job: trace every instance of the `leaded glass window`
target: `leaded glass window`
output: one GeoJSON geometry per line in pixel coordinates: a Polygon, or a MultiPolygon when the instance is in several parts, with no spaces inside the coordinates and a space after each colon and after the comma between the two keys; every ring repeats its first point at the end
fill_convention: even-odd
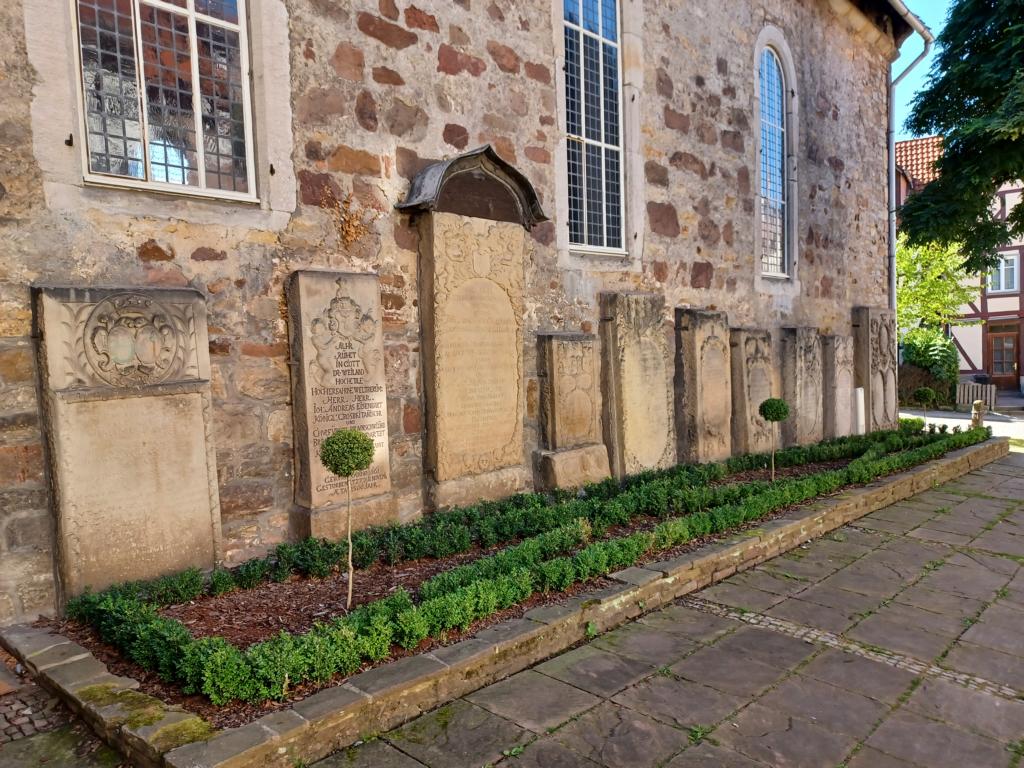
{"type": "Polygon", "coordinates": [[[787,130],[787,110],[786,85],[779,57],[773,49],[765,48],[761,54],[759,67],[760,99],[760,252],[762,272],[768,274],[787,275],[789,270],[788,218],[787,130]]]}
{"type": "Polygon", "coordinates": [[[616,0],[563,0],[564,14],[568,199],[570,245],[620,250],[624,248],[623,229],[621,96],[618,8],[616,0]]]}
{"type": "Polygon", "coordinates": [[[248,55],[245,31],[245,0],[77,0],[88,173],[118,182],[143,182],[154,187],[243,198],[254,197],[254,185],[248,55]]]}

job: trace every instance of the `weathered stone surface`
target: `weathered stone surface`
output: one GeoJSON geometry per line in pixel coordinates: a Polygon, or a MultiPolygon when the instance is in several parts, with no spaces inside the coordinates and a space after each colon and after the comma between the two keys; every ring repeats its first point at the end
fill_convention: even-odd
{"type": "MultiPolygon", "coordinates": [[[[293,372],[293,407],[296,463],[296,503],[315,510],[346,502],[348,484],[325,469],[319,459],[321,443],[338,429],[359,429],[373,439],[375,451],[372,466],[351,476],[352,499],[360,499],[386,493],[391,489],[386,384],[385,378],[379,282],[376,275],[301,270],[292,274],[288,285],[293,372]]],[[[367,524],[356,514],[355,521],[361,527],[367,524]]]]}
{"type": "Polygon", "coordinates": [[[868,307],[854,307],[853,312],[854,350],[854,386],[864,388],[866,426],[868,431],[896,428],[898,422],[897,381],[897,362],[895,315],[891,310],[868,307]]]}
{"type": "Polygon", "coordinates": [[[540,416],[545,445],[550,451],[599,443],[601,436],[598,402],[599,398],[596,347],[595,338],[590,334],[538,333],[538,377],[540,381],[540,416]]]}
{"type": "Polygon", "coordinates": [[[676,367],[674,380],[677,453],[679,461],[704,463],[725,459],[732,454],[731,436],[732,432],[730,338],[726,313],[677,308],[675,318],[676,340],[676,367]]]}
{"type": "Polygon", "coordinates": [[[824,438],[829,439],[845,436],[854,433],[853,381],[854,377],[854,342],[852,336],[826,335],[821,338],[822,348],[823,402],[824,438]]]}
{"type": "Polygon", "coordinates": [[[540,481],[544,489],[566,488],[575,488],[605,479],[610,476],[607,448],[603,445],[592,445],[552,452],[540,452],[540,481]]]}
{"type": "Polygon", "coordinates": [[[72,596],[89,587],[98,589],[117,582],[153,577],[192,566],[210,568],[219,560],[220,514],[212,433],[210,375],[205,304],[200,293],[191,290],[39,288],[35,292],[40,342],[46,361],[42,378],[57,503],[59,567],[65,591],[72,596]]]}
{"type": "Polygon", "coordinates": [[[603,427],[612,472],[617,478],[646,469],[666,467],[675,462],[675,443],[668,345],[663,328],[664,299],[656,294],[624,292],[600,294],[601,316],[603,427]]]}
{"type": "Polygon", "coordinates": [[[524,230],[517,224],[470,218],[447,213],[435,213],[423,219],[421,234],[422,287],[421,309],[424,332],[424,379],[428,406],[427,461],[437,484],[479,475],[480,496],[495,497],[488,485],[486,474],[523,465],[523,425],[525,402],[522,341],[524,230]]]}
{"type": "Polygon", "coordinates": [[[600,702],[598,698],[577,688],[532,670],[528,670],[492,685],[466,697],[469,701],[538,734],[557,725],[600,702]]]}
{"type": "Polygon", "coordinates": [[[823,404],[821,343],[817,328],[781,328],[783,397],[789,405],[790,413],[789,418],[782,422],[781,429],[785,445],[802,445],[820,441],[823,437],[823,404]]]}
{"type": "Polygon", "coordinates": [[[732,411],[731,428],[733,450],[737,454],[760,453],[769,451],[772,445],[771,432],[778,429],[760,417],[758,409],[763,400],[773,397],[772,340],[770,331],[747,329],[731,329],[730,334],[730,358],[732,393],[732,411]]]}

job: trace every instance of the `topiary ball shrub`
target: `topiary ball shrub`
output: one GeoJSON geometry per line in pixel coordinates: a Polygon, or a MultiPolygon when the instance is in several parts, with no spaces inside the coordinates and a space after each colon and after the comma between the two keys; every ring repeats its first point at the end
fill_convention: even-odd
{"type": "Polygon", "coordinates": [[[790,410],[788,405],[783,399],[777,398],[770,398],[763,401],[759,407],[759,413],[762,418],[770,422],[778,422],[783,421],[789,417],[790,410]]]}
{"type": "Polygon", "coordinates": [[[338,477],[349,477],[355,473],[369,467],[373,461],[374,447],[373,440],[363,432],[355,429],[341,429],[336,431],[323,442],[320,449],[320,459],[324,467],[338,477]]]}
{"type": "Polygon", "coordinates": [[[932,404],[936,399],[936,393],[934,389],[926,386],[922,386],[914,390],[913,395],[914,400],[918,403],[926,406],[932,404]]]}

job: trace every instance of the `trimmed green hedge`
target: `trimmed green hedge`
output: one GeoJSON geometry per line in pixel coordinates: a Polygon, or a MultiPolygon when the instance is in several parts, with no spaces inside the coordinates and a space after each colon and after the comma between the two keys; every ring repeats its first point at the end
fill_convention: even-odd
{"type": "MultiPolygon", "coordinates": [[[[387,658],[394,643],[413,649],[428,637],[438,638],[526,599],[536,591],[564,590],[572,585],[634,564],[644,557],[708,534],[726,532],[778,510],[854,483],[864,483],[989,438],[989,429],[976,429],[944,436],[886,434],[844,468],[758,486],[758,492],[661,522],[652,530],[585,544],[591,531],[583,518],[494,555],[444,573],[422,584],[418,604],[403,590],[297,635],[284,632],[241,651],[220,637],[194,639],[180,622],[158,616],[156,605],[141,598],[138,584],[116,587],[99,594],[86,594],[69,602],[68,615],[95,627],[103,640],[120,648],[129,658],[189,693],[202,693],[218,706],[236,699],[254,702],[287,696],[290,686],[303,681],[326,681],[336,674],[353,674],[362,664],[387,658]]],[[[160,597],[194,591],[197,575],[191,571],[184,588],[164,586],[150,593],[160,597]]],[[[664,505],[661,516],[674,506],[672,497],[659,497],[664,505]]]]}
{"type": "MultiPolygon", "coordinates": [[[[586,519],[597,537],[603,536],[609,526],[628,524],[639,515],[668,516],[686,514],[739,500],[761,492],[770,485],[767,481],[713,485],[709,484],[740,472],[766,468],[769,454],[751,454],[705,465],[679,465],[663,470],[644,471],[621,481],[610,478],[574,491],[561,491],[551,496],[536,493],[520,494],[503,500],[440,511],[411,524],[374,527],[353,533],[353,557],[356,568],[365,568],[379,561],[389,564],[426,557],[440,558],[465,552],[478,545],[486,549],[502,543],[525,539],[586,519]]],[[[160,605],[188,602],[205,594],[219,595],[236,588],[249,589],[269,579],[283,581],[295,574],[322,578],[347,561],[347,543],[309,537],[303,542],[279,544],[269,556],[246,561],[232,570],[218,569],[205,582],[201,573],[194,569],[148,582],[132,582],[117,587],[118,593],[160,605]]],[[[855,458],[882,442],[891,450],[901,450],[913,443],[892,443],[894,432],[883,431],[780,450],[775,458],[778,467],[855,458]]],[[[900,433],[907,441],[924,437],[901,425],[900,433]]]]}

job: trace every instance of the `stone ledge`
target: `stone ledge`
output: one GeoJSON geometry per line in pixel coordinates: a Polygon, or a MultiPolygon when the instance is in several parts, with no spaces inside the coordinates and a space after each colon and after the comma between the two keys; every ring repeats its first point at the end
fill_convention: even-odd
{"type": "Polygon", "coordinates": [[[40,680],[86,719],[104,739],[144,768],[291,768],[299,761],[310,763],[370,735],[396,727],[433,708],[529,667],[582,641],[595,630],[602,632],[734,573],[746,569],[874,511],[965,474],[1008,454],[1009,441],[1003,437],[953,452],[944,457],[834,497],[818,500],[755,528],[699,550],[669,560],[628,568],[611,575],[618,584],[529,611],[522,617],[497,624],[451,646],[375,668],[246,725],[217,732],[205,741],[204,721],[135,691],[136,681],[111,675],[91,655],[61,636],[21,625],[0,631],[0,644],[33,670],[45,665],[40,680]]]}

